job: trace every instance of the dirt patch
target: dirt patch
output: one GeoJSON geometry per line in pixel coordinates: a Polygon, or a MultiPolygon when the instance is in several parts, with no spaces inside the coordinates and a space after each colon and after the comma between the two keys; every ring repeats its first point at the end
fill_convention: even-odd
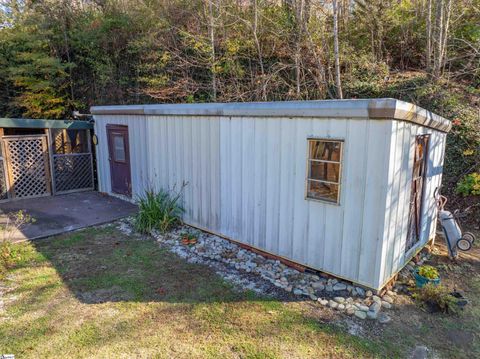
{"type": "MultiPolygon", "coordinates": [[[[405,352],[409,352],[408,348],[427,347],[429,352],[428,357],[436,357],[431,353],[435,353],[442,357],[469,358],[480,356],[480,279],[478,275],[480,271],[480,248],[477,242],[471,251],[464,253],[462,252],[457,260],[450,259],[443,238],[437,238],[432,257],[426,264],[433,265],[439,270],[443,285],[452,290],[461,291],[469,301],[465,309],[454,315],[439,313],[428,313],[427,309],[421,307],[409,295],[398,295],[395,302],[395,308],[391,313],[393,319],[390,324],[382,327],[375,325],[373,330],[364,330],[366,337],[393,341],[403,348],[405,352]]],[[[373,323],[365,323],[371,327],[373,323]]]]}
{"type": "Polygon", "coordinates": [[[83,292],[78,294],[79,299],[84,302],[93,304],[109,302],[128,301],[134,299],[133,295],[125,291],[119,286],[115,286],[106,289],[102,288],[96,290],[83,292]]]}

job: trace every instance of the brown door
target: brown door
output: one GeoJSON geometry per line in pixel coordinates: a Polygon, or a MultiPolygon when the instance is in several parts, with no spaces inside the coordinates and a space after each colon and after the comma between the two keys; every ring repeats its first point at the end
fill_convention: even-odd
{"type": "Polygon", "coordinates": [[[127,126],[113,125],[107,125],[107,131],[109,152],[110,172],[112,192],[128,196],[131,196],[131,176],[129,151],[128,128],[127,126]]]}
{"type": "Polygon", "coordinates": [[[407,237],[407,241],[405,250],[406,252],[412,248],[420,240],[422,217],[424,191],[424,187],[426,176],[428,153],[429,135],[420,135],[416,137],[413,167],[413,172],[411,194],[410,200],[409,219],[407,237]]]}

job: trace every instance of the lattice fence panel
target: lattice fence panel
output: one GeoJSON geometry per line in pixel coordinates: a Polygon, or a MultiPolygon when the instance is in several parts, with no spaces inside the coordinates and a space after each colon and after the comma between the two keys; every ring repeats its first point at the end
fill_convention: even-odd
{"type": "Polygon", "coordinates": [[[93,188],[93,175],[91,158],[92,154],[70,154],[66,155],[54,155],[54,170],[55,186],[56,192],[60,192],[93,188]]]}
{"type": "Polygon", "coordinates": [[[46,151],[46,138],[42,136],[37,137],[19,138],[10,138],[5,140],[9,158],[8,165],[14,196],[17,198],[42,196],[50,193],[49,184],[49,176],[44,151],[46,151]]]}
{"type": "Polygon", "coordinates": [[[2,159],[0,159],[0,200],[3,200],[8,198],[7,185],[6,178],[6,174],[4,170],[4,160],[2,159]]]}

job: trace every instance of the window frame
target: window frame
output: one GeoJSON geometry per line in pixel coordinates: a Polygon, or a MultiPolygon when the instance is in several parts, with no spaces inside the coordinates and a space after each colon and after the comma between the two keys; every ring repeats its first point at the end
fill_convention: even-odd
{"type": "Polygon", "coordinates": [[[342,182],[343,178],[342,171],[343,173],[344,150],[344,146],[345,140],[342,138],[311,137],[308,137],[307,140],[306,172],[305,177],[305,192],[304,196],[306,200],[324,203],[334,205],[341,205],[342,182]],[[336,142],[340,144],[340,156],[339,161],[325,160],[319,160],[311,158],[311,143],[316,141],[331,142],[336,142]],[[339,175],[338,182],[335,182],[315,179],[310,177],[311,169],[311,162],[322,163],[334,163],[339,165],[339,175]],[[338,192],[336,200],[331,200],[324,198],[322,199],[318,198],[310,197],[308,193],[309,185],[310,181],[320,183],[326,183],[333,184],[338,186],[338,192]]]}

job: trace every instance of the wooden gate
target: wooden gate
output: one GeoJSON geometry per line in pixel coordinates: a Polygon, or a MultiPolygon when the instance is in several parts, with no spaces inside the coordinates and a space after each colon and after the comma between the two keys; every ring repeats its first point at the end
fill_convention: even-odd
{"type": "Polygon", "coordinates": [[[31,135],[27,136],[4,136],[3,139],[7,173],[9,185],[9,190],[10,198],[31,198],[51,195],[51,180],[47,140],[47,135],[31,135]]]}

